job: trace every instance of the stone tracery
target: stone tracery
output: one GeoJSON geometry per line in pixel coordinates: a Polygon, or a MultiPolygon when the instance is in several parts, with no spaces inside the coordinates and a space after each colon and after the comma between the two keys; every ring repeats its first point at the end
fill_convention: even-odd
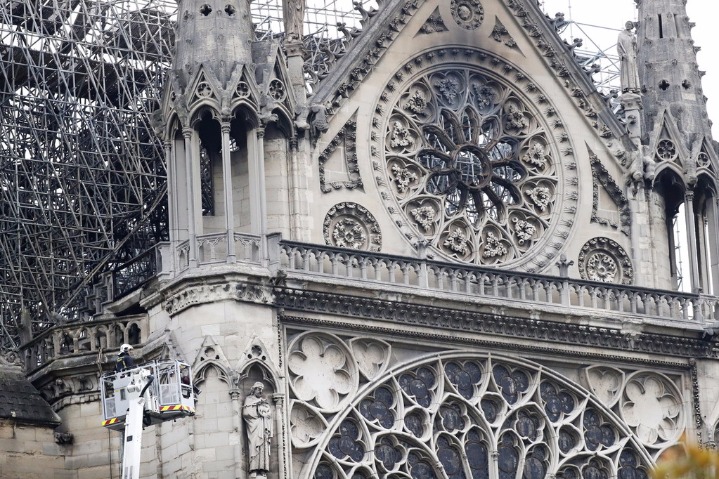
{"type": "Polygon", "coordinates": [[[416,232],[444,255],[452,259],[481,264],[502,264],[519,260],[544,238],[558,212],[557,204],[561,182],[561,163],[551,144],[548,129],[528,101],[511,87],[486,72],[470,66],[446,66],[441,70],[428,70],[407,81],[402,89],[398,89],[392,108],[385,119],[384,148],[386,182],[400,208],[387,207],[399,211],[416,232]]]}
{"type": "MultiPolygon", "coordinates": [[[[646,479],[651,462],[648,454],[620,423],[620,419],[595,399],[560,377],[533,364],[474,353],[447,353],[390,371],[355,398],[336,413],[314,413],[327,416],[329,428],[313,453],[303,451],[302,456],[310,459],[300,476],[322,479],[413,477],[442,479],[544,477],[551,475],[581,479],[600,477],[632,477],[646,479]],[[625,476],[630,469],[633,476],[625,476]]],[[[292,417],[301,415],[303,421],[314,407],[294,402],[292,417]]],[[[307,442],[294,437],[293,444],[301,451],[307,442]]],[[[313,333],[306,333],[296,340],[313,341],[313,333]]],[[[311,430],[326,422],[313,419],[311,430]]],[[[293,431],[302,424],[292,419],[293,431]]],[[[346,363],[352,362],[348,349],[346,363]]]]}
{"type": "Polygon", "coordinates": [[[339,247],[359,250],[380,251],[382,242],[381,232],[375,217],[365,208],[358,204],[350,202],[344,202],[336,205],[329,210],[323,223],[323,234],[327,244],[339,247]]]}

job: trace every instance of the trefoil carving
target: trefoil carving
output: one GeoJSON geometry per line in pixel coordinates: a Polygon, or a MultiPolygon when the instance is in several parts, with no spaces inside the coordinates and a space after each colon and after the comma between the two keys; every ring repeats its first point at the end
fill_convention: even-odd
{"type": "Polygon", "coordinates": [[[418,34],[429,34],[433,33],[446,31],[448,30],[443,21],[438,6],[420,28],[418,34]]]}

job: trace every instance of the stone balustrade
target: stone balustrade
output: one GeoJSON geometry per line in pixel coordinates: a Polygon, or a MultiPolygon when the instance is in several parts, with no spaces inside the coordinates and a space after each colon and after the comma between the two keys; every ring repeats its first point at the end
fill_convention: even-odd
{"type": "Polygon", "coordinates": [[[498,300],[509,305],[523,305],[529,308],[552,307],[575,308],[667,320],[679,320],[699,323],[714,322],[716,314],[717,299],[713,296],[658,290],[618,284],[588,281],[520,272],[512,272],[419,259],[348,250],[324,246],[282,241],[280,245],[281,253],[281,267],[291,276],[299,274],[386,285],[445,292],[498,300]]]}
{"type": "MultiPolygon", "coordinates": [[[[239,262],[261,264],[262,260],[262,236],[234,232],[234,246],[235,258],[231,257],[228,250],[228,235],[224,233],[215,233],[196,237],[197,249],[197,256],[196,260],[198,266],[232,262],[239,262]]],[[[177,271],[182,272],[190,268],[190,241],[183,241],[177,245],[175,259],[177,271]]]]}
{"type": "Polygon", "coordinates": [[[24,355],[25,369],[29,373],[57,359],[87,355],[97,355],[100,351],[117,352],[121,344],[125,343],[133,345],[145,343],[149,334],[149,320],[146,315],[135,315],[114,319],[85,321],[54,326],[39,333],[30,341],[22,346],[21,350],[24,355]]]}
{"type": "MultiPolygon", "coordinates": [[[[717,322],[717,298],[709,295],[694,294],[520,272],[515,272],[416,258],[404,257],[281,240],[279,233],[266,236],[234,233],[234,256],[229,254],[227,235],[222,233],[197,237],[197,268],[211,268],[215,265],[246,264],[285,270],[289,278],[352,285],[363,284],[388,291],[397,290],[431,291],[478,299],[492,305],[569,314],[573,311],[631,320],[649,320],[693,323],[700,326],[717,322]]],[[[114,349],[124,342],[142,342],[147,329],[143,318],[79,322],[51,328],[40,333],[23,347],[29,370],[60,356],[93,352],[99,349],[114,349]]],[[[128,263],[104,275],[102,281],[95,285],[87,300],[89,312],[102,313],[103,306],[119,299],[153,278],[171,278],[180,276],[190,269],[189,242],[184,241],[172,249],[170,243],[163,243],[128,263]]]]}

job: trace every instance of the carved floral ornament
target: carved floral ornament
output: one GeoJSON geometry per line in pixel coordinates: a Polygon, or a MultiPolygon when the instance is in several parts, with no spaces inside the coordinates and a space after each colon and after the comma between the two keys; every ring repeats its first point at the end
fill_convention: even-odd
{"type": "Polygon", "coordinates": [[[336,205],[329,210],[323,223],[323,232],[326,243],[330,245],[345,248],[377,252],[381,250],[382,238],[378,223],[373,215],[365,208],[357,203],[345,202],[336,205]]]}
{"type": "Polygon", "coordinates": [[[666,446],[676,443],[684,432],[686,427],[686,414],[683,408],[684,399],[677,387],[667,376],[651,371],[637,371],[627,374],[619,369],[607,366],[590,366],[583,371],[583,378],[588,387],[604,405],[617,412],[640,441],[651,451],[658,455],[666,446]]]}
{"type": "Polygon", "coordinates": [[[598,237],[590,240],[582,246],[578,259],[578,268],[582,279],[609,283],[632,284],[633,280],[633,269],[631,261],[625,250],[615,241],[608,238],[598,237]]]}
{"type": "MultiPolygon", "coordinates": [[[[561,198],[576,189],[576,182],[564,180],[577,173],[565,171],[548,127],[530,99],[492,73],[472,65],[440,64],[406,80],[400,89],[391,81],[383,96],[390,97],[383,119],[375,118],[380,133],[377,150],[382,151],[385,179],[377,178],[380,188],[387,184],[385,198],[388,210],[398,224],[408,224],[412,230],[411,240],[426,241],[445,257],[470,263],[489,265],[526,263],[533,256],[551,257],[557,253],[545,247],[549,237],[557,234],[558,217],[564,216],[563,224],[571,226],[576,207],[562,207],[561,198]]],[[[549,262],[537,260],[540,268],[549,262]]],[[[488,57],[479,52],[480,59],[488,57]]]]}
{"type": "Polygon", "coordinates": [[[479,0],[451,0],[450,8],[454,19],[460,27],[470,30],[474,30],[480,26],[484,18],[484,10],[479,0]]]}
{"type": "MultiPolygon", "coordinates": [[[[536,364],[477,353],[444,353],[385,370],[392,354],[387,343],[370,339],[360,340],[372,344],[379,367],[373,380],[357,372],[360,362],[368,360],[349,342],[327,334],[305,333],[291,343],[288,367],[293,395],[290,417],[293,454],[305,465],[298,477],[320,479],[393,478],[400,477],[424,479],[555,477],[582,479],[613,477],[647,479],[652,460],[647,452],[621,423],[621,419],[587,392],[536,364]],[[318,400],[318,389],[338,379],[344,393],[318,400]],[[308,381],[315,385],[309,394],[306,390],[308,381]]],[[[654,387],[649,396],[661,396],[654,387]]]]}

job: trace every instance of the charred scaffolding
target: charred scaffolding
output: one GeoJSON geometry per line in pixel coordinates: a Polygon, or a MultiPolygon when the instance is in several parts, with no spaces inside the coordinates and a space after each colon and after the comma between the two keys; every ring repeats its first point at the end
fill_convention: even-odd
{"type": "MultiPolygon", "coordinates": [[[[12,0],[0,6],[0,353],[10,353],[37,331],[62,321],[78,321],[88,317],[103,300],[102,289],[92,287],[108,271],[116,297],[134,290],[155,275],[153,245],[168,238],[166,180],[163,145],[155,134],[153,117],[171,61],[178,4],[173,0],[12,0]]],[[[309,95],[328,74],[334,64],[346,53],[369,19],[382,9],[376,0],[308,0],[304,16],[304,72],[309,95]]],[[[257,41],[283,38],[282,0],[255,0],[251,5],[257,41]]]]}
{"type": "MultiPolygon", "coordinates": [[[[130,291],[154,274],[153,256],[147,253],[154,244],[167,239],[166,186],[163,146],[153,130],[153,117],[172,55],[177,5],[174,0],[13,0],[0,6],[0,351],[10,352],[36,331],[59,321],[82,320],[90,303],[104,300],[94,295],[92,286],[101,272],[116,271],[114,288],[130,291]]],[[[305,27],[309,72],[321,69],[319,58],[328,58],[342,33],[337,29],[360,27],[365,2],[358,3],[359,11],[350,1],[324,0],[307,5],[305,27]]],[[[265,0],[251,3],[258,40],[282,36],[282,0],[265,0]]]]}

